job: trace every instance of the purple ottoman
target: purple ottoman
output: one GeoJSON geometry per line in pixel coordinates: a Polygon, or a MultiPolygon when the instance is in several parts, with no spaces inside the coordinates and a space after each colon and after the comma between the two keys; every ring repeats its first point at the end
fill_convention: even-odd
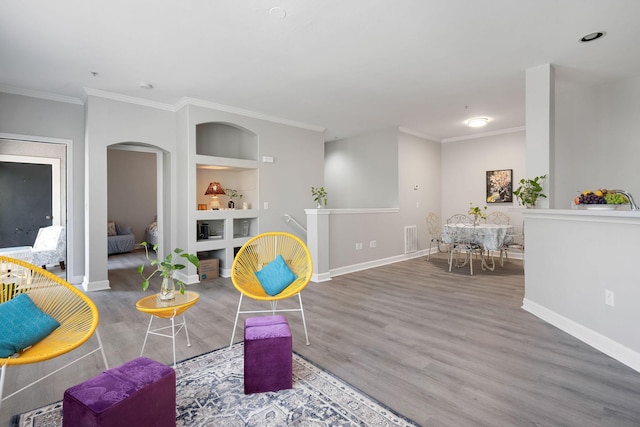
{"type": "Polygon", "coordinates": [[[244,390],[245,394],[273,391],[292,388],[292,338],[288,323],[285,316],[273,316],[246,318],[244,332],[244,390]]]}
{"type": "Polygon", "coordinates": [[[89,380],[68,389],[64,392],[63,409],[63,426],[73,427],[124,426],[146,426],[153,427],[176,426],[176,385],[175,372],[172,368],[147,358],[140,357],[115,368],[110,369],[89,380]]]}

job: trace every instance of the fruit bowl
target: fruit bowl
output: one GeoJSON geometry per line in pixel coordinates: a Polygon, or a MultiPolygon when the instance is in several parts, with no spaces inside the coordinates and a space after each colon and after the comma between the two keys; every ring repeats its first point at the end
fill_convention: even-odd
{"type": "Polygon", "coordinates": [[[629,205],[629,201],[625,195],[618,193],[614,190],[599,189],[594,191],[589,190],[583,191],[580,195],[575,197],[574,202],[575,206],[584,206],[588,209],[596,210],[612,210],[617,209],[617,206],[629,205]]]}

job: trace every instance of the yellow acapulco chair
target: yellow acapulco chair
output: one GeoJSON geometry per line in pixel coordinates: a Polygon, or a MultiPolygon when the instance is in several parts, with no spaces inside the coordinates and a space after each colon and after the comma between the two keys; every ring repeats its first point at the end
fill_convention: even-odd
{"type": "Polygon", "coordinates": [[[296,236],[285,232],[267,232],[254,237],[245,243],[238,252],[233,263],[231,278],[234,285],[240,294],[230,345],[233,345],[239,315],[251,313],[269,313],[273,315],[277,312],[301,312],[306,341],[306,345],[309,345],[308,335],[302,302],[300,294],[310,281],[312,274],[312,261],[310,253],[305,243],[296,236]],[[297,277],[292,283],[276,296],[267,295],[255,273],[275,259],[278,255],[282,255],[289,268],[297,277]],[[241,311],[243,296],[256,300],[270,302],[271,310],[241,311]],[[299,301],[299,308],[287,309],[277,309],[278,301],[297,296],[299,301]]]}
{"type": "Polygon", "coordinates": [[[109,369],[98,330],[98,311],[94,303],[86,296],[72,285],[59,277],[41,268],[21,260],[0,256],[0,280],[2,287],[0,294],[0,305],[23,293],[27,294],[38,308],[59,322],[60,326],[43,339],[24,350],[6,358],[0,358],[1,369],[0,384],[0,403],[20,392],[97,351],[101,351],[105,368],[109,369]],[[98,343],[98,348],[94,349],[73,361],[51,372],[5,397],[2,396],[7,365],[22,365],[47,361],[69,352],[81,346],[95,333],[98,343]]]}

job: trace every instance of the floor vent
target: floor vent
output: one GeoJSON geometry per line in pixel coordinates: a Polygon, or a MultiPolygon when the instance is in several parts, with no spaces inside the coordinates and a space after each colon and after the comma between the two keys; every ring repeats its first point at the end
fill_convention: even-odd
{"type": "Polygon", "coordinates": [[[416,225],[404,226],[404,249],[405,247],[404,254],[415,252],[417,251],[417,244],[418,240],[417,227],[416,225]]]}

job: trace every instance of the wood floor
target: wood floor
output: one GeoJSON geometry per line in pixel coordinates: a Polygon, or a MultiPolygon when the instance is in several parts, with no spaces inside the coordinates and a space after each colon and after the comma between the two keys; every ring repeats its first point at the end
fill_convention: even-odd
{"type": "MultiPolygon", "coordinates": [[[[329,282],[308,285],[303,294],[311,345],[306,347],[299,314],[288,315],[294,338],[294,350],[400,413],[425,426],[640,426],[640,374],[538,319],[520,308],[523,296],[522,262],[514,260],[493,272],[478,271],[472,278],[464,268],[448,274],[445,253],[427,260],[420,258],[338,277],[329,282]]],[[[101,312],[100,330],[110,365],[115,366],[138,356],[148,321],[148,316],[135,310],[135,301],[143,296],[135,267],[143,261],[139,254],[110,256],[110,280],[113,290],[89,293],[101,312]]],[[[238,296],[229,279],[216,279],[189,287],[201,293],[201,300],[187,314],[192,348],[187,348],[183,334],[177,338],[177,356],[179,360],[228,345],[238,296]]],[[[1,409],[0,425],[6,425],[11,415],[61,399],[65,389],[99,373],[103,368],[99,357],[92,356],[4,403],[1,409]]],[[[61,366],[62,360],[34,366],[8,368],[5,390],[9,392],[28,379],[42,375],[44,365],[61,366]]],[[[171,341],[165,338],[151,336],[144,355],[171,364],[171,341]]]]}

